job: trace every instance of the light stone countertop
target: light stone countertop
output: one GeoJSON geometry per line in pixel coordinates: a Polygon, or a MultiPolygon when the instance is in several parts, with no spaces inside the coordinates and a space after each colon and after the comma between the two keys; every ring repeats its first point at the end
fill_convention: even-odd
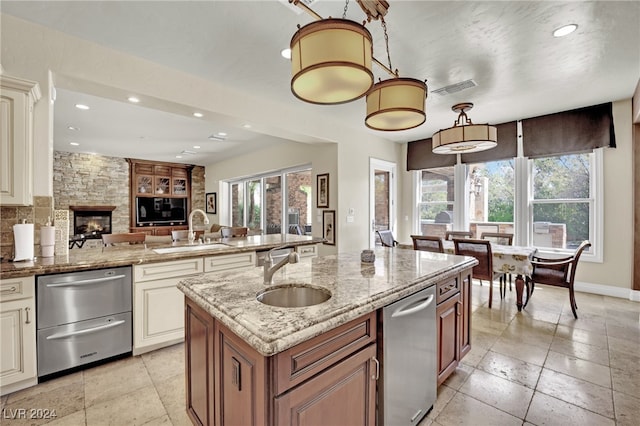
{"type": "Polygon", "coordinates": [[[314,244],[322,242],[322,238],[289,234],[269,234],[235,238],[230,238],[213,241],[210,249],[184,252],[157,254],[154,249],[161,248],[187,246],[188,242],[178,242],[171,244],[154,243],[130,245],[123,245],[103,248],[70,248],[68,256],[58,256],[46,258],[39,257],[32,261],[11,262],[7,261],[0,262],[0,279],[6,279],[45,274],[79,271],[139,264],[160,262],[205,256],[232,254],[257,250],[268,250],[285,244],[291,246],[314,244]]]}
{"type": "Polygon", "coordinates": [[[430,286],[477,264],[476,258],[394,248],[377,248],[375,264],[361,264],[360,253],[347,253],[301,260],[295,264],[288,264],[274,274],[274,285],[301,283],[327,289],[332,293],[332,297],[324,303],[304,308],[284,308],[269,306],[257,301],[256,295],[267,288],[263,283],[263,267],[217,274],[205,274],[183,280],[177,286],[188,297],[239,336],[260,353],[266,356],[274,355],[300,343],[430,286]]]}

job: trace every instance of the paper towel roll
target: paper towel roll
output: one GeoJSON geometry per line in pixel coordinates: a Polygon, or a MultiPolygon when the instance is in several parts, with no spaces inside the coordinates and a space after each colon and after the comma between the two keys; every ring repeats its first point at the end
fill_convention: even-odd
{"type": "Polygon", "coordinates": [[[45,226],[47,225],[41,227],[40,240],[41,248],[43,257],[50,257],[54,256],[55,238],[55,226],[45,226]]]}
{"type": "Polygon", "coordinates": [[[14,261],[27,260],[32,260],[34,257],[34,224],[17,224],[13,226],[14,232],[15,254],[14,261]]]}

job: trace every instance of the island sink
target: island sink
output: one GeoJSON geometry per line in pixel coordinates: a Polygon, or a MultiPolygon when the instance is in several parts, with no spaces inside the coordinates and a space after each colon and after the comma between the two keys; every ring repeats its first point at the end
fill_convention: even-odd
{"type": "Polygon", "coordinates": [[[265,290],[260,292],[256,297],[258,301],[264,304],[272,306],[289,308],[306,307],[316,305],[324,302],[331,298],[331,294],[328,290],[318,287],[314,287],[304,284],[288,284],[286,285],[272,286],[265,290]]]}

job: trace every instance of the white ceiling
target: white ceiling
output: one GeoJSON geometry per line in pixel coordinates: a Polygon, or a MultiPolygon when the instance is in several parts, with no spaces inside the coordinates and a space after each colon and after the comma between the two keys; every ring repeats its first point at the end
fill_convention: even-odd
{"type": "MultiPolygon", "coordinates": [[[[375,132],[364,127],[365,99],[338,106],[315,106],[298,101],[290,92],[290,64],[278,54],[288,44],[297,26],[311,22],[313,18],[280,0],[244,1],[55,1],[33,2],[1,0],[0,11],[27,20],[231,87],[282,103],[291,103],[311,117],[320,114],[397,143],[430,137],[437,130],[451,126],[456,117],[450,108],[455,103],[469,101],[476,105],[469,115],[474,122],[498,123],[622,99],[630,98],[640,77],[640,1],[555,2],[539,1],[413,1],[391,0],[387,20],[392,68],[399,68],[401,76],[427,80],[430,91],[472,78],[478,86],[447,96],[428,93],[426,124],[404,132],[375,132]],[[551,36],[553,30],[569,22],[579,24],[577,32],[560,39],[551,36]]],[[[243,117],[227,117],[203,122],[185,113],[176,114],[136,105],[59,88],[55,105],[54,149],[206,165],[279,140],[241,127],[243,117]],[[226,142],[211,142],[206,137],[221,130],[228,133],[226,142]],[[93,109],[85,113],[72,107],[80,101],[89,104],[93,109]],[[182,149],[200,153],[176,159],[182,149]],[[79,131],[67,131],[68,125],[79,127],[79,131]],[[80,142],[80,147],[69,146],[69,141],[80,142]],[[148,155],[151,144],[155,156],[148,155]]],[[[311,7],[322,16],[341,17],[345,1],[317,0],[311,7]]],[[[374,39],[374,56],[386,64],[383,32],[378,21],[366,24],[374,39]]],[[[347,18],[362,22],[365,17],[355,0],[350,0],[347,18]]],[[[389,76],[374,65],[375,80],[389,76]]]]}

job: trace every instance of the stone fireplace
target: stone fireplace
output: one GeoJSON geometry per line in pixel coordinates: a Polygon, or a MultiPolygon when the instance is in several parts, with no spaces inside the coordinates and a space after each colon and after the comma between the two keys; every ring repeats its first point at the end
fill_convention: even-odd
{"type": "Polygon", "coordinates": [[[71,206],[69,207],[74,213],[73,224],[73,236],[88,239],[100,239],[102,234],[108,234],[112,233],[112,213],[116,206],[71,206]]]}

